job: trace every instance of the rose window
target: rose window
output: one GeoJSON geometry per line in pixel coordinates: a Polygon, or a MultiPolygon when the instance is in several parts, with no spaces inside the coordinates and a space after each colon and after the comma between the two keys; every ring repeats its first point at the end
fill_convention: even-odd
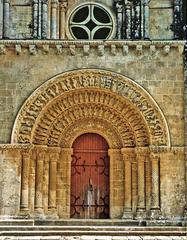
{"type": "Polygon", "coordinates": [[[114,23],[110,13],[103,6],[94,4],[85,4],[87,5],[82,5],[75,9],[72,13],[69,20],[69,26],[70,32],[73,38],[76,39],[94,40],[101,39],[108,39],[112,36],[114,23]]]}

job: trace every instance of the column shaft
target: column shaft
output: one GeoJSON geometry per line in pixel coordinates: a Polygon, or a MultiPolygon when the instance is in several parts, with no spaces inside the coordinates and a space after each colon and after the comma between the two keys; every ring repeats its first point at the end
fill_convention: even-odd
{"type": "Polygon", "coordinates": [[[58,193],[57,197],[59,206],[58,205],[59,211],[59,216],[62,218],[70,218],[70,193],[71,175],[71,165],[73,150],[72,148],[62,148],[61,151],[61,161],[59,161],[60,168],[58,182],[58,189],[57,193],[58,193]]]}
{"type": "Polygon", "coordinates": [[[160,158],[158,153],[152,153],[151,156],[151,183],[152,187],[151,198],[151,219],[158,219],[158,216],[159,218],[161,212],[160,211],[160,175],[159,168],[160,158]]]}
{"type": "Polygon", "coordinates": [[[145,165],[146,159],[148,156],[149,152],[147,148],[139,148],[135,151],[137,152],[136,158],[137,156],[138,172],[137,170],[138,178],[138,194],[137,211],[137,218],[144,219],[146,216],[146,202],[145,195],[146,197],[145,173],[145,165]]]}
{"type": "Polygon", "coordinates": [[[3,25],[3,37],[5,38],[9,38],[10,22],[10,4],[9,0],[5,0],[4,3],[4,10],[3,25]]]}
{"type": "Polygon", "coordinates": [[[57,37],[57,2],[58,1],[54,0],[53,1],[51,4],[51,37],[52,39],[56,39],[57,37]]]}
{"type": "Polygon", "coordinates": [[[38,0],[34,0],[33,3],[33,37],[36,38],[38,37],[38,0]]]}
{"type": "Polygon", "coordinates": [[[62,2],[60,6],[60,39],[65,39],[65,28],[66,20],[66,16],[67,2],[62,2]]]}
{"type": "Polygon", "coordinates": [[[122,153],[124,162],[124,190],[125,194],[124,199],[124,209],[123,218],[128,219],[134,218],[133,217],[132,208],[132,162],[135,156],[134,153],[134,149],[130,149],[131,148],[127,149],[122,149],[122,153]]]}
{"type": "Polygon", "coordinates": [[[42,5],[42,38],[45,39],[47,38],[48,30],[48,0],[43,0],[42,5]]]}
{"type": "Polygon", "coordinates": [[[36,171],[35,184],[36,188],[35,186],[35,211],[39,213],[43,213],[43,180],[44,166],[44,162],[45,158],[46,150],[45,148],[40,148],[38,149],[37,150],[36,171]]]}
{"type": "Polygon", "coordinates": [[[30,150],[24,150],[24,152],[22,154],[22,173],[21,190],[21,204],[20,202],[21,211],[25,211],[24,212],[29,210],[29,176],[30,158],[30,150]]]}
{"type": "Polygon", "coordinates": [[[144,38],[147,39],[149,38],[149,2],[148,0],[144,0],[144,38]]]}

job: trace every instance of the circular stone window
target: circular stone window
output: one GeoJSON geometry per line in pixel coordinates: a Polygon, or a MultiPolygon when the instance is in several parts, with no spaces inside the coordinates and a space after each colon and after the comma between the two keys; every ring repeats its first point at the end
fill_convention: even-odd
{"type": "Polygon", "coordinates": [[[88,3],[77,7],[77,8],[72,11],[68,21],[70,34],[73,39],[91,40],[108,39],[112,37],[114,33],[114,20],[110,11],[103,6],[99,4],[93,3],[88,3]]]}

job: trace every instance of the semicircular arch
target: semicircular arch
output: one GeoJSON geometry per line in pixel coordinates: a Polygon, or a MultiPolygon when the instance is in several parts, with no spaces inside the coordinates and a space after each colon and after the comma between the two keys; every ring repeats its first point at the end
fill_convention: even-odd
{"type": "Polygon", "coordinates": [[[134,145],[142,146],[155,145],[170,146],[170,138],[167,123],[163,114],[159,107],[152,97],[139,85],[130,79],[120,74],[108,71],[95,69],[81,69],[63,73],[49,80],[36,90],[28,99],[20,110],[15,122],[12,135],[12,143],[29,143],[40,144],[35,140],[39,137],[43,140],[42,144],[49,144],[49,139],[56,135],[56,142],[58,146],[61,141],[61,137],[72,124],[75,124],[78,119],[82,121],[87,118],[99,119],[105,122],[112,122],[112,125],[122,140],[123,146],[127,146],[126,141],[130,138],[134,145]],[[58,136],[53,133],[58,121],[61,126],[58,130],[58,136]],[[128,132],[126,140],[123,136],[124,131],[128,132]]]}

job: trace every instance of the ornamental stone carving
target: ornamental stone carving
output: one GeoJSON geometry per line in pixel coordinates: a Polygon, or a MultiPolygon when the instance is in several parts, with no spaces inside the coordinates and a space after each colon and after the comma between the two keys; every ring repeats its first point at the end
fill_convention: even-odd
{"type": "Polygon", "coordinates": [[[78,120],[82,121],[87,118],[100,119],[114,126],[123,142],[123,147],[156,145],[163,146],[170,146],[170,140],[168,128],[166,121],[159,107],[151,96],[138,84],[122,75],[113,72],[95,69],[85,69],[64,73],[57,76],[48,81],[36,90],[25,103],[18,114],[17,118],[15,122],[12,137],[12,143],[22,143],[20,144],[32,143],[42,145],[49,145],[58,146],[60,143],[60,138],[61,134],[78,120]]]}

